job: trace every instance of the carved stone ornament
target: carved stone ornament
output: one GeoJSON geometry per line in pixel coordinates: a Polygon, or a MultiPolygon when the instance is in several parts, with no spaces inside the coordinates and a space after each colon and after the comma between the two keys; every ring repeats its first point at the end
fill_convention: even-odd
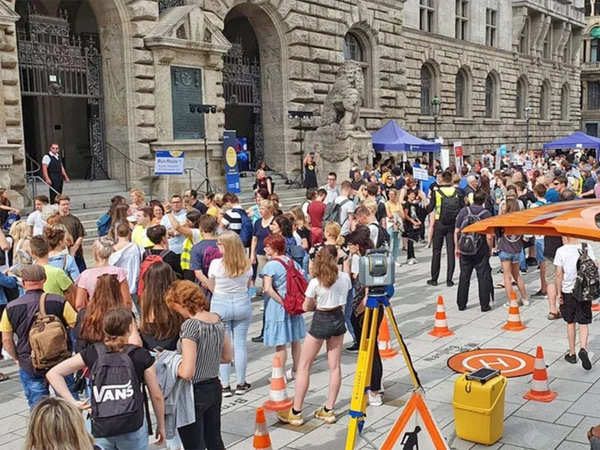
{"type": "Polygon", "coordinates": [[[321,128],[331,128],[333,132],[337,130],[340,139],[344,139],[354,131],[365,131],[359,124],[360,114],[360,106],[364,97],[364,78],[362,68],[356,61],[345,61],[340,67],[335,81],[330,90],[324,103],[321,120],[321,128]]]}

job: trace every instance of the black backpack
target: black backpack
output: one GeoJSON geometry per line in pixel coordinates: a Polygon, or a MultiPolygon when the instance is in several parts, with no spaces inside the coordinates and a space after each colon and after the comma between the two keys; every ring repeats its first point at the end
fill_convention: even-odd
{"type": "Polygon", "coordinates": [[[582,249],[579,250],[580,256],[577,261],[577,276],[572,294],[575,299],[580,302],[590,302],[600,298],[600,275],[598,271],[598,268],[593,260],[588,256],[587,243],[582,243],[582,249]]]}
{"type": "Polygon", "coordinates": [[[129,344],[123,353],[109,352],[104,343],[96,343],[95,346],[98,356],[90,371],[91,407],[91,415],[92,435],[96,438],[112,437],[137,431],[143,425],[144,417],[144,398],[130,353],[138,347],[129,344]]]}
{"type": "Polygon", "coordinates": [[[378,235],[377,239],[376,246],[377,249],[382,248],[388,248],[389,246],[390,240],[390,236],[387,230],[378,223],[377,222],[373,222],[369,225],[374,225],[378,227],[378,235]]]}
{"type": "Polygon", "coordinates": [[[459,252],[464,255],[472,256],[477,254],[484,242],[484,236],[479,233],[463,233],[462,230],[468,226],[481,220],[483,214],[488,210],[483,209],[477,214],[473,214],[470,207],[467,207],[467,213],[460,224],[459,229],[458,248],[459,252]]]}
{"type": "Polygon", "coordinates": [[[441,188],[437,191],[441,195],[440,216],[440,220],[443,225],[450,226],[454,226],[460,209],[460,200],[458,191],[455,187],[452,195],[446,195],[441,188]]]}
{"type": "MultiPolygon", "coordinates": [[[[324,230],[328,222],[335,222],[343,226],[345,222],[341,223],[341,216],[342,206],[349,202],[349,199],[346,199],[340,203],[333,201],[327,204],[323,217],[322,224],[322,229],[324,230]]],[[[349,220],[347,216],[346,221],[349,220]]]]}

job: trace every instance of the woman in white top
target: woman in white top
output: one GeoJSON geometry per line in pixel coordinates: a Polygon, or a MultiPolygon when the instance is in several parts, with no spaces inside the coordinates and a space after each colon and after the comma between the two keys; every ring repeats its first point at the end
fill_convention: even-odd
{"type": "Polygon", "coordinates": [[[324,342],[326,342],[329,373],[329,393],[325,405],[315,412],[315,417],[329,424],[336,422],[334,408],[341,384],[341,370],[340,363],[343,338],[346,331],[344,309],[352,283],[348,274],[338,269],[338,251],[335,245],[326,245],[316,255],[313,270],[314,278],[310,281],[306,292],[303,307],[305,311],[315,311],[309,331],[303,343],[296,379],[294,404],[292,408],[278,413],[278,418],[282,421],[298,427],[304,423],[301,412],[304,400],[309,387],[309,380],[311,367],[324,342]]]}
{"type": "MultiPolygon", "coordinates": [[[[252,273],[250,261],[246,254],[243,244],[238,234],[232,231],[226,231],[217,238],[217,245],[223,257],[213,260],[210,265],[208,273],[208,288],[213,294],[209,310],[219,315],[223,320],[229,339],[233,341],[234,357],[237,386],[235,390],[235,395],[242,395],[250,389],[250,384],[246,383],[247,353],[247,335],[252,316],[251,298],[248,291],[252,273]]],[[[223,397],[231,397],[233,393],[230,386],[231,363],[220,365],[220,379],[223,386],[223,397]]]]}
{"type": "Polygon", "coordinates": [[[127,271],[127,279],[132,299],[137,292],[138,281],[144,249],[135,243],[131,242],[132,231],[128,224],[120,224],[117,228],[117,236],[118,240],[114,247],[114,251],[109,258],[109,264],[113,266],[119,267],[127,271]]]}

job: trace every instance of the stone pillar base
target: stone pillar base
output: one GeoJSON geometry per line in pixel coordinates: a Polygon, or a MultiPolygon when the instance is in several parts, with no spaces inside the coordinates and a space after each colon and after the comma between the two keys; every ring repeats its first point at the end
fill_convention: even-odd
{"type": "Polygon", "coordinates": [[[329,126],[320,128],[314,131],[306,132],[305,143],[306,152],[314,152],[320,155],[319,162],[317,166],[317,178],[320,186],[325,184],[328,172],[335,172],[338,177],[338,182],[348,179],[350,169],[353,161],[357,163],[359,168],[363,169],[366,164],[371,164],[373,160],[373,150],[371,136],[369,133],[356,131],[340,135],[339,126],[329,126]]]}

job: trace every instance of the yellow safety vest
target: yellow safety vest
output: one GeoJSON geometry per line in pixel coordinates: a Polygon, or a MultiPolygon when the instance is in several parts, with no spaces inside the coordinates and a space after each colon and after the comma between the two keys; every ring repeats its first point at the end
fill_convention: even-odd
{"type": "Polygon", "coordinates": [[[436,195],[435,202],[436,200],[435,206],[436,204],[435,211],[435,219],[438,220],[440,219],[442,201],[443,197],[440,191],[443,191],[444,195],[448,197],[455,195],[457,188],[450,186],[440,186],[435,192],[435,197],[436,195]]]}

